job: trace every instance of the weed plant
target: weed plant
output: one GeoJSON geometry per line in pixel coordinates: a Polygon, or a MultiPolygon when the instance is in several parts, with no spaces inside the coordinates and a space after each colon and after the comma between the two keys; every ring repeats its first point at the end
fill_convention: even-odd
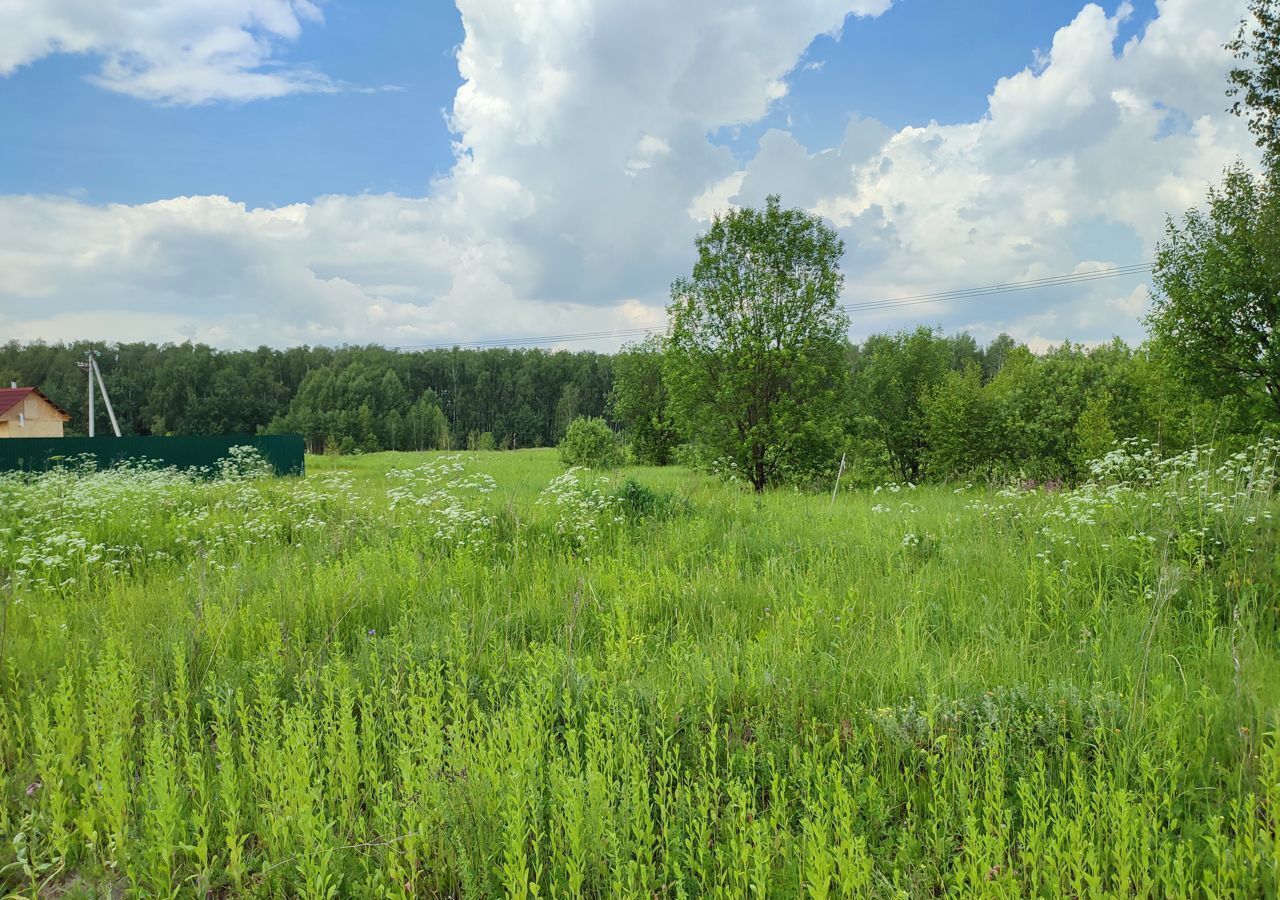
{"type": "Polygon", "coordinates": [[[239,465],[211,482],[162,471],[73,469],[0,479],[0,888],[19,896],[583,897],[1272,896],[1280,889],[1280,677],[1276,443],[1230,456],[1204,448],[1168,461],[1129,446],[1098,462],[1093,481],[1073,489],[892,485],[831,496],[779,491],[760,497],[685,469],[630,469],[610,480],[558,467],[555,452],[378,455],[311,461],[306,479],[268,480],[239,465]]]}

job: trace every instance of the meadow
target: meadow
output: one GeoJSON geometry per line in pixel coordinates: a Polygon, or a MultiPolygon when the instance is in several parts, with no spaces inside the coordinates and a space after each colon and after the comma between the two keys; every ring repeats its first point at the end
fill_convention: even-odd
{"type": "Polygon", "coordinates": [[[566,472],[553,451],[385,454],[310,459],[305,479],[264,479],[247,458],[210,481],[141,470],[0,477],[0,889],[18,896],[580,897],[1273,896],[1280,888],[1280,599],[1276,442],[1264,442],[1235,453],[1204,448],[1165,461],[1135,445],[1110,453],[1083,485],[888,485],[823,494],[751,491],[680,467],[566,472]]]}

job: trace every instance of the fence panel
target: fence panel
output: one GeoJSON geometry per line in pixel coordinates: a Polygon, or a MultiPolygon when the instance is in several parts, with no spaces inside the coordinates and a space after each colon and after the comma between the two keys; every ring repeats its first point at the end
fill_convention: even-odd
{"type": "Polygon", "coordinates": [[[108,467],[123,461],[152,463],[162,467],[172,466],[184,470],[199,468],[215,469],[220,460],[227,458],[232,447],[250,445],[259,451],[277,475],[304,475],[305,446],[301,435],[275,435],[174,436],[170,437],[146,436],[75,438],[16,438],[0,440],[0,471],[43,471],[85,455],[95,459],[99,467],[108,467]]]}

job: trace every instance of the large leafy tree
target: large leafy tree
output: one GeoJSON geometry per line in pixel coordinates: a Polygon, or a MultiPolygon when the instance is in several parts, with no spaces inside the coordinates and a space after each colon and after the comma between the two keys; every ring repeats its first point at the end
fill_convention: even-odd
{"type": "Polygon", "coordinates": [[[1189,380],[1213,397],[1267,397],[1272,414],[1280,416],[1280,348],[1276,328],[1280,313],[1280,202],[1273,179],[1258,179],[1239,164],[1227,171],[1223,186],[1209,190],[1207,209],[1188,211],[1180,224],[1169,220],[1165,239],[1158,247],[1153,279],[1158,289],[1148,323],[1154,339],[1169,350],[1168,356],[1189,380]]]}
{"type": "Polygon", "coordinates": [[[840,391],[845,380],[844,359],[848,319],[837,303],[843,282],[838,263],[844,248],[836,233],[818,217],[797,209],[784,209],[778,196],[773,194],[762,209],[741,208],[715,217],[708,231],[696,240],[698,255],[691,277],[673,283],[669,312],[672,324],[663,369],[678,427],[710,452],[733,462],[758,491],[785,478],[805,475],[828,467],[842,434],[840,391]]]}
{"type": "Polygon", "coordinates": [[[948,341],[929,327],[921,326],[910,332],[905,331],[890,335],[874,335],[866,341],[854,372],[852,394],[855,432],[883,445],[898,476],[916,482],[922,477],[927,443],[924,399],[941,384],[950,366],[953,353],[948,341]]]}
{"type": "Polygon", "coordinates": [[[999,452],[997,409],[990,390],[983,385],[979,365],[970,361],[963,369],[948,371],[938,385],[927,392],[922,401],[926,447],[922,457],[926,473],[932,477],[944,479],[977,474],[986,474],[994,468],[999,452]]]}
{"type": "Polygon", "coordinates": [[[1280,0],[1251,0],[1248,14],[1242,21],[1235,36],[1227,45],[1239,63],[1229,74],[1228,94],[1233,100],[1230,111],[1246,120],[1248,126],[1263,154],[1268,168],[1274,171],[1280,163],[1280,0]]]}
{"type": "Polygon", "coordinates": [[[671,418],[667,393],[663,379],[663,357],[665,342],[661,335],[652,335],[638,345],[626,347],[614,358],[614,383],[609,398],[612,415],[623,427],[636,457],[642,464],[665,465],[670,462],[679,438],[671,418]]]}

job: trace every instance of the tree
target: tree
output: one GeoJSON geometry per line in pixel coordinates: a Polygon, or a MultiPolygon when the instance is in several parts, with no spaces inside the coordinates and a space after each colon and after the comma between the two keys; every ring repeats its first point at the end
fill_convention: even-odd
{"type": "Polygon", "coordinates": [[[691,277],[678,279],[671,288],[669,349],[664,361],[664,375],[677,425],[709,451],[731,461],[745,474],[757,492],[786,477],[800,476],[829,466],[842,432],[840,394],[845,375],[844,358],[848,320],[837,304],[843,282],[838,266],[844,244],[820,218],[797,209],[783,209],[778,195],[771,195],[762,210],[744,208],[715,216],[708,231],[696,240],[698,256],[691,277]]]}
{"type": "Polygon", "coordinates": [[[448,449],[449,442],[447,421],[436,401],[435,395],[428,391],[412,406],[404,421],[405,436],[403,440],[406,450],[448,449]]]}
{"type": "Polygon", "coordinates": [[[853,380],[854,421],[859,425],[860,437],[881,442],[900,478],[918,482],[922,473],[927,442],[924,401],[942,382],[951,364],[952,352],[948,341],[927,326],[921,326],[911,332],[871,336],[864,345],[853,380]]]}
{"type": "Polygon", "coordinates": [[[1230,107],[1231,113],[1244,118],[1258,145],[1263,151],[1264,160],[1269,170],[1275,170],[1280,163],[1280,0],[1251,0],[1248,14],[1241,22],[1236,34],[1226,47],[1242,65],[1233,68],[1229,74],[1228,96],[1235,98],[1230,107]]]}
{"type": "Polygon", "coordinates": [[[1082,346],[1065,343],[1038,356],[1021,346],[1011,351],[1000,371],[988,385],[998,411],[1000,448],[1004,464],[1029,476],[1044,479],[1070,477],[1075,473],[1075,425],[1084,407],[1086,397],[1093,386],[1088,357],[1082,346]]]}
{"type": "Polygon", "coordinates": [[[380,398],[379,411],[384,415],[391,412],[404,413],[410,405],[410,399],[408,393],[394,370],[388,369],[382,379],[379,391],[380,398]]]}
{"type": "Polygon", "coordinates": [[[362,451],[369,452],[376,452],[381,449],[378,438],[375,417],[368,403],[360,403],[357,409],[355,425],[355,436],[362,451]]]}
{"type": "Polygon", "coordinates": [[[1172,351],[1169,355],[1183,376],[1212,397],[1242,396],[1268,399],[1272,413],[1280,417],[1280,350],[1275,329],[1280,318],[1280,198],[1272,181],[1257,179],[1239,163],[1227,170],[1222,188],[1210,188],[1207,211],[1194,209],[1186,213],[1180,226],[1169,219],[1165,239],[1157,247],[1154,279],[1157,291],[1147,322],[1154,340],[1172,351]]]}
{"type": "Polygon", "coordinates": [[[976,362],[970,362],[962,371],[948,371],[940,383],[927,393],[922,404],[927,447],[924,454],[925,470],[931,477],[944,479],[975,474],[988,474],[996,464],[998,452],[996,408],[988,389],[982,384],[981,371],[976,362]]]}
{"type": "Polygon", "coordinates": [[[1111,405],[1112,398],[1109,392],[1104,389],[1090,395],[1074,427],[1075,461],[1077,472],[1087,473],[1089,464],[1105,455],[1115,444],[1116,438],[1112,423],[1111,405]]]}
{"type": "Polygon", "coordinates": [[[665,344],[661,336],[653,335],[640,344],[624,348],[614,360],[614,384],[608,400],[612,415],[622,426],[638,461],[655,465],[665,465],[669,463],[679,439],[678,434],[670,417],[669,400],[663,379],[663,356],[665,344]]]}
{"type": "Polygon", "coordinates": [[[614,432],[601,417],[578,417],[571,422],[559,446],[559,453],[562,463],[571,466],[585,466],[591,468],[613,468],[621,465],[624,460],[623,448],[614,432]]]}
{"type": "Polygon", "coordinates": [[[554,423],[555,429],[555,435],[557,439],[563,438],[571,424],[578,418],[578,412],[580,404],[580,392],[576,384],[572,382],[564,385],[556,406],[554,423]]]}
{"type": "Polygon", "coordinates": [[[962,372],[971,364],[976,364],[980,366],[983,360],[983,353],[974,337],[966,332],[951,335],[946,340],[951,352],[950,367],[953,371],[962,372]]]}
{"type": "Polygon", "coordinates": [[[984,381],[989,381],[999,372],[1009,355],[1018,345],[1009,334],[1001,332],[987,347],[983,352],[982,367],[982,373],[984,381]]]}

